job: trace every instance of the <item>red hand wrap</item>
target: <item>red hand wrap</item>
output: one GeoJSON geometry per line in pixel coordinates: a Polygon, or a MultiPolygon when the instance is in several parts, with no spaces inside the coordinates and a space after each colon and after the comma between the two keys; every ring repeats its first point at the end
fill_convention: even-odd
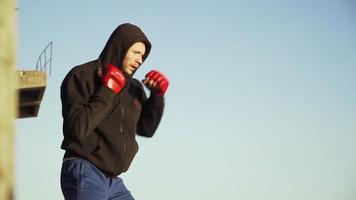
{"type": "Polygon", "coordinates": [[[151,70],[150,72],[146,74],[145,78],[153,81],[156,82],[156,85],[154,89],[157,91],[157,95],[162,96],[164,96],[165,93],[168,88],[169,84],[169,82],[168,78],[163,75],[163,74],[156,70],[151,70]]]}
{"type": "Polygon", "coordinates": [[[117,94],[125,87],[126,83],[126,79],[122,71],[117,67],[111,64],[107,64],[106,67],[105,73],[103,76],[102,81],[103,85],[104,85],[112,90],[117,94]]]}

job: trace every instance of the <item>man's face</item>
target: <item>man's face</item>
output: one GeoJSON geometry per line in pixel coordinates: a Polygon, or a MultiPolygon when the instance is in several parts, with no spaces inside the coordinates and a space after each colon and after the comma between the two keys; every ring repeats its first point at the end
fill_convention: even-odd
{"type": "Polygon", "coordinates": [[[123,64],[122,68],[127,74],[131,75],[139,68],[143,61],[143,56],[145,55],[145,51],[146,49],[144,43],[140,42],[136,42],[129,48],[123,60],[123,64]]]}

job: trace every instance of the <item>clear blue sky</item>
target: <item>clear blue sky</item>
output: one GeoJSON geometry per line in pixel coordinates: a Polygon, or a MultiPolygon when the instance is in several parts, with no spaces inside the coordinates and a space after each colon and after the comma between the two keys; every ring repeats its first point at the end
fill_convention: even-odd
{"type": "Polygon", "coordinates": [[[136,24],[142,28],[153,44],[150,56],[135,76],[140,79],[152,68],[162,71],[171,79],[171,85],[167,93],[165,115],[154,138],[138,138],[140,150],[129,171],[123,175],[126,185],[138,200],[227,199],[262,200],[356,200],[356,13],[356,2],[351,0],[249,1],[230,0],[212,1],[195,1],[183,0],[171,2],[167,1],[98,1],[76,0],[48,1],[43,0],[31,1],[18,0],[18,65],[20,69],[35,69],[36,60],[42,50],[50,41],[54,42],[52,75],[49,79],[38,117],[34,118],[17,120],[16,147],[16,196],[18,200],[63,199],[58,182],[63,152],[60,148],[62,137],[62,124],[59,89],[63,77],[74,66],[97,58],[112,31],[121,23],[130,22],[136,24]]]}

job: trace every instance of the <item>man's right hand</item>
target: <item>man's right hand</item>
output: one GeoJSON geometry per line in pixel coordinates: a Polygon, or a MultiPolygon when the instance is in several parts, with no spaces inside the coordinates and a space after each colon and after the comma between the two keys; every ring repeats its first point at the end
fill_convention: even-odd
{"type": "Polygon", "coordinates": [[[125,87],[126,83],[126,79],[122,71],[117,67],[111,64],[107,64],[106,67],[105,73],[103,76],[102,81],[103,85],[104,85],[109,88],[117,94],[125,87]]]}

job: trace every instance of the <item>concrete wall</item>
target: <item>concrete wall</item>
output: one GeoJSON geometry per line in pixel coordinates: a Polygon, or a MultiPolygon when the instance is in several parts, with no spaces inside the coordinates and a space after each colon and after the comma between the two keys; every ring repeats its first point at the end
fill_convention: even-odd
{"type": "Polygon", "coordinates": [[[17,82],[15,70],[16,62],[16,52],[17,30],[17,14],[15,9],[17,5],[15,0],[0,0],[0,200],[8,200],[13,199],[14,171],[14,148],[15,118],[17,115],[17,101],[16,90],[15,90],[17,82]]]}

